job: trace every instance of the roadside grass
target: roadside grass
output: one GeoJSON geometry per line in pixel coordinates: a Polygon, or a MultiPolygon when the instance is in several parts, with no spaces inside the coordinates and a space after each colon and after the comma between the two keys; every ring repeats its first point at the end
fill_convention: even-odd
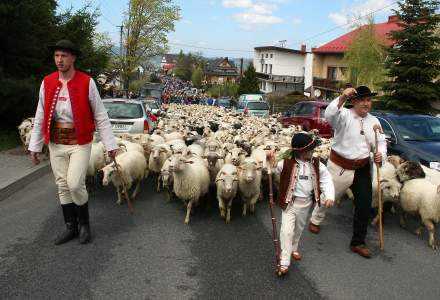
{"type": "Polygon", "coordinates": [[[17,129],[15,128],[1,128],[0,131],[0,151],[6,150],[19,146],[21,143],[18,133],[17,129]]]}

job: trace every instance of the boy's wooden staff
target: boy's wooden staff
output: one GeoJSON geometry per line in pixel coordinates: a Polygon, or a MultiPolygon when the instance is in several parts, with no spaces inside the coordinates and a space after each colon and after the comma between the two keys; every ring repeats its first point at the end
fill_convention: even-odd
{"type": "Polygon", "coordinates": [[[280,249],[278,237],[274,207],[273,190],[272,178],[271,165],[271,161],[267,159],[267,172],[269,180],[269,208],[270,206],[272,224],[273,234],[272,234],[275,251],[275,259],[277,268],[276,269],[277,275],[280,276],[282,275],[279,270],[280,270],[280,249]]]}
{"type": "MultiPolygon", "coordinates": [[[[380,164],[376,162],[377,178],[377,191],[378,203],[379,225],[379,231],[380,249],[383,250],[384,248],[383,233],[382,212],[383,207],[382,198],[382,193],[380,183],[380,164]]],[[[379,152],[378,147],[378,132],[383,134],[381,126],[377,124],[376,123],[373,127],[373,128],[375,135],[375,153],[379,152]]]]}

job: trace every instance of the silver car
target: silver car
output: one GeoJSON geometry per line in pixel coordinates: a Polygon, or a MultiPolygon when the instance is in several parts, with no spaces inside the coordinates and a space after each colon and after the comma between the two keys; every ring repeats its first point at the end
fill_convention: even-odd
{"type": "Polygon", "coordinates": [[[109,116],[110,121],[112,125],[112,129],[114,133],[148,133],[152,131],[156,125],[149,116],[143,104],[139,101],[126,99],[104,99],[103,102],[109,116]]]}

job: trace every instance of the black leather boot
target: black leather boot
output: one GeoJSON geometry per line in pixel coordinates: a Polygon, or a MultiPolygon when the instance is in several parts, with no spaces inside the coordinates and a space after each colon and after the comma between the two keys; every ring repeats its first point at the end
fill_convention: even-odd
{"type": "Polygon", "coordinates": [[[66,226],[66,231],[61,234],[57,237],[55,241],[55,245],[60,245],[65,243],[77,237],[78,237],[79,232],[78,231],[78,223],[77,221],[75,208],[73,203],[69,203],[71,204],[63,204],[61,205],[64,218],[66,226]]]}
{"type": "Polygon", "coordinates": [[[75,204],[76,213],[78,218],[79,226],[79,240],[81,244],[85,244],[89,242],[91,239],[90,227],[89,222],[89,217],[88,202],[83,205],[80,206],[75,204]]]}

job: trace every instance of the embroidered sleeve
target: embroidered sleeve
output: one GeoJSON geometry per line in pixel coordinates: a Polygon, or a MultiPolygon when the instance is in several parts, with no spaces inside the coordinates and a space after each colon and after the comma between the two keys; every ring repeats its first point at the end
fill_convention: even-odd
{"type": "Polygon", "coordinates": [[[325,111],[325,119],[330,123],[333,128],[339,128],[345,123],[348,118],[350,113],[348,109],[343,107],[339,108],[338,107],[339,97],[338,97],[330,103],[327,107],[325,111]]]}
{"type": "Polygon", "coordinates": [[[38,104],[35,116],[34,121],[32,132],[29,144],[28,150],[34,152],[41,152],[43,147],[44,141],[43,130],[44,108],[44,80],[40,87],[38,104]]]}
{"type": "Polygon", "coordinates": [[[91,108],[94,115],[95,123],[98,131],[107,151],[111,151],[118,148],[112,130],[111,124],[106,110],[104,106],[98,91],[95,83],[93,79],[90,79],[89,92],[89,96],[91,108]]]}
{"type": "Polygon", "coordinates": [[[334,200],[335,198],[335,190],[332,178],[327,168],[324,164],[320,162],[319,168],[320,174],[320,188],[325,197],[325,200],[334,200]]]}

